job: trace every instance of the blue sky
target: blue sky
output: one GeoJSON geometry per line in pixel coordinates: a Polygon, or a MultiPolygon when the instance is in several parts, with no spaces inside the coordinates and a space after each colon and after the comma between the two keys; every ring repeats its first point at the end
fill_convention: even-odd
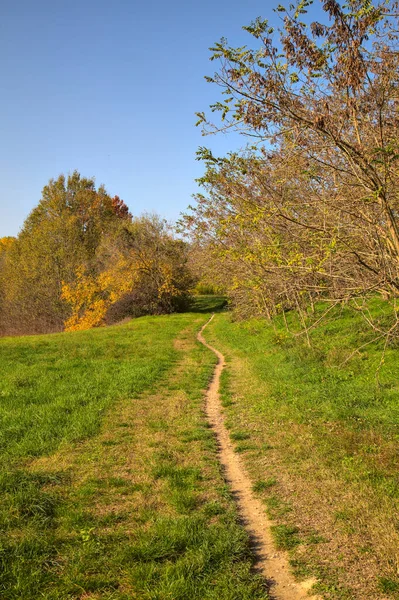
{"type": "Polygon", "coordinates": [[[273,2],[252,0],[203,0],[195,2],[188,0],[112,0],[19,0],[2,0],[0,8],[0,68],[2,83],[0,102],[0,236],[16,234],[30,211],[40,200],[41,190],[50,178],[78,169],[85,176],[95,176],[97,184],[104,183],[108,191],[124,199],[134,214],[154,211],[174,221],[191,201],[191,196],[196,190],[194,179],[202,174],[203,166],[194,159],[198,145],[207,145],[222,153],[237,145],[237,140],[228,136],[202,138],[200,128],[195,128],[195,111],[205,110],[218,96],[218,90],[204,81],[203,76],[213,74],[216,64],[209,62],[209,47],[223,35],[233,44],[251,43],[251,37],[240,29],[258,15],[273,18],[273,2]]]}

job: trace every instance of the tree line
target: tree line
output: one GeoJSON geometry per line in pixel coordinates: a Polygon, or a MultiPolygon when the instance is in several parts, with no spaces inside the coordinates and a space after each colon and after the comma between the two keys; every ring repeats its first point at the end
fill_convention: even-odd
{"type": "Polygon", "coordinates": [[[1,335],[41,333],[84,329],[117,322],[126,317],[163,313],[182,309],[187,301],[192,282],[188,267],[187,244],[177,238],[165,221],[156,216],[133,217],[124,202],[117,196],[111,197],[102,185],[96,188],[94,180],[82,177],[77,171],[67,177],[61,175],[44,187],[41,200],[28,217],[16,239],[8,237],[0,239],[0,331],[1,335]]]}
{"type": "Polygon", "coordinates": [[[399,288],[399,185],[399,92],[398,3],[393,1],[349,0],[343,5],[335,0],[298,0],[288,6],[277,5],[276,12],[280,24],[276,27],[259,18],[244,28],[253,39],[251,46],[233,48],[223,39],[213,47],[211,59],[219,64],[218,70],[208,81],[219,88],[221,95],[211,107],[217,122],[204,113],[197,113],[205,134],[238,130],[248,141],[244,150],[219,157],[206,148],[199,149],[198,158],[205,162],[205,174],[199,181],[203,189],[196,197],[197,204],[182,218],[181,225],[188,230],[198,253],[208,253],[208,279],[226,287],[237,313],[243,317],[264,315],[270,317],[284,310],[297,309],[301,315],[321,299],[333,305],[351,299],[355,304],[371,294],[381,294],[395,304],[399,288]]]}
{"type": "MultiPolygon", "coordinates": [[[[187,234],[189,243],[184,243],[160,217],[132,217],[123,201],[77,173],[48,182],[38,206],[30,214],[17,238],[0,240],[0,333],[40,332],[79,329],[114,322],[127,316],[180,310],[187,302],[194,280],[201,280],[203,289],[225,290],[238,317],[264,316],[270,318],[287,310],[297,310],[305,329],[315,306],[320,299],[328,312],[336,303],[349,302],[363,310],[365,298],[377,293],[392,303],[394,318],[385,334],[398,329],[399,251],[399,2],[391,0],[348,0],[344,5],[334,0],[296,0],[287,6],[277,5],[278,27],[260,18],[244,28],[252,40],[251,46],[231,47],[224,38],[212,48],[211,59],[219,65],[214,75],[206,79],[220,90],[220,98],[210,107],[216,122],[202,112],[197,116],[205,134],[237,130],[248,140],[244,149],[219,157],[203,146],[197,153],[206,166],[195,205],[180,219],[179,228],[187,234]]],[[[375,327],[365,307],[364,316],[375,327]]]]}

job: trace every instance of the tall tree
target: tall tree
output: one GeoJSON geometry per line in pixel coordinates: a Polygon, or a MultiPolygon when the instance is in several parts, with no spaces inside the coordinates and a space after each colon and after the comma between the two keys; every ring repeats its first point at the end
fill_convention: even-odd
{"type": "Polygon", "coordinates": [[[43,188],[42,197],[38,205],[27,218],[19,235],[9,252],[4,269],[4,277],[8,280],[3,307],[3,322],[7,321],[8,331],[38,332],[62,330],[65,319],[70,315],[70,307],[62,298],[62,287],[64,282],[71,283],[75,280],[77,269],[82,265],[89,270],[103,236],[117,221],[130,218],[129,211],[121,200],[115,201],[107,193],[103,186],[96,189],[94,180],[84,178],[76,171],[66,178],[63,174],[43,188]]]}
{"type": "Polygon", "coordinates": [[[209,234],[238,291],[260,287],[265,298],[272,298],[271,305],[296,304],[310,293],[333,299],[379,290],[396,295],[399,288],[398,164],[399,154],[398,87],[399,77],[398,28],[398,2],[389,1],[349,0],[344,6],[333,0],[320,1],[325,18],[312,22],[313,0],[298,0],[286,8],[280,5],[276,9],[281,17],[281,26],[274,30],[266,20],[258,19],[245,28],[253,37],[254,47],[231,48],[224,39],[213,48],[212,59],[220,61],[220,69],[208,80],[222,88],[222,98],[210,108],[221,116],[220,124],[211,124],[204,113],[199,113],[199,122],[205,123],[205,131],[236,128],[255,143],[249,154],[216,159],[204,148],[200,154],[207,164],[207,172],[202,180],[206,193],[198,198],[199,202],[188,225],[209,244],[209,234]],[[242,267],[239,275],[233,271],[232,262],[242,267]]]}

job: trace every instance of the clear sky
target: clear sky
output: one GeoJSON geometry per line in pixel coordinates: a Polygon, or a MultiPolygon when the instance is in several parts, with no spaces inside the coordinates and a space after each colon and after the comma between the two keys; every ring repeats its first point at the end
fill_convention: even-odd
{"type": "Polygon", "coordinates": [[[30,211],[40,200],[41,190],[48,180],[77,169],[84,176],[95,176],[97,184],[104,183],[109,193],[123,198],[134,214],[154,211],[174,221],[191,201],[191,196],[196,190],[194,179],[202,174],[203,166],[194,159],[198,145],[207,145],[222,153],[238,144],[228,136],[204,138],[195,126],[195,112],[205,110],[212,101],[218,99],[218,90],[204,81],[203,76],[213,74],[216,64],[209,62],[209,47],[224,35],[231,44],[251,43],[251,37],[240,28],[259,15],[275,19],[270,0],[168,0],[2,0],[0,4],[0,68],[2,88],[0,99],[0,236],[15,235],[30,211]]]}

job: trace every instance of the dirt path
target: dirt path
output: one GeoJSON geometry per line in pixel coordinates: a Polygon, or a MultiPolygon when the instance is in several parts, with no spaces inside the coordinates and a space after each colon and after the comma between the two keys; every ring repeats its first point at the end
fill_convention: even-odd
{"type": "Polygon", "coordinates": [[[214,317],[213,317],[203,326],[197,337],[200,342],[217,355],[218,362],[215,368],[214,375],[206,395],[206,412],[210,423],[217,437],[219,448],[219,458],[224,470],[226,480],[229,485],[236,500],[239,512],[243,523],[250,535],[256,559],[256,567],[264,576],[270,584],[270,595],[273,600],[322,600],[319,596],[311,595],[309,591],[316,580],[297,582],[290,573],[287,553],[278,551],[274,547],[270,529],[273,522],[267,517],[263,503],[253,495],[251,482],[244,469],[239,456],[235,452],[225,425],[219,396],[220,376],[225,366],[224,356],[217,350],[208,344],[202,334],[204,330],[214,317]]]}

